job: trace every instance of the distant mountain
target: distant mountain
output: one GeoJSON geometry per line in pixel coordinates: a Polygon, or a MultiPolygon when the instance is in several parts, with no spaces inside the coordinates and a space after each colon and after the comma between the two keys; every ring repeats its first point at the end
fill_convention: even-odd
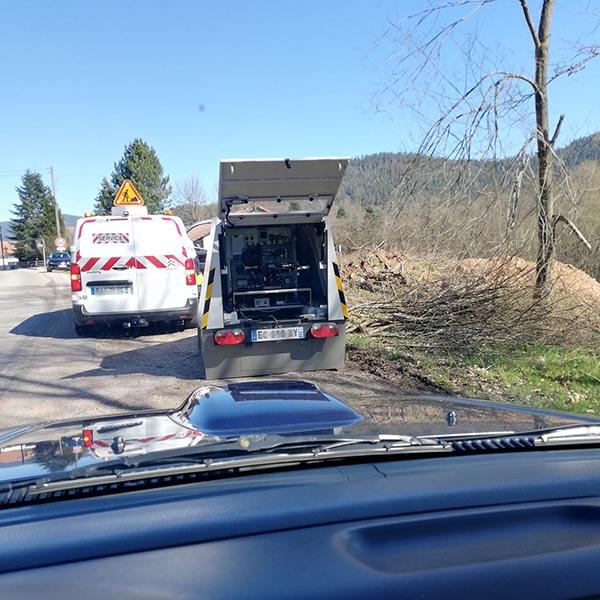
{"type": "MultiPolygon", "coordinates": [[[[407,168],[410,168],[415,155],[410,153],[399,153],[387,152],[355,157],[349,164],[340,189],[340,199],[346,199],[363,204],[381,204],[392,195],[407,168]]],[[[459,168],[452,170],[452,163],[436,158],[420,159],[419,173],[411,173],[420,189],[435,191],[440,189],[459,173],[459,168]]],[[[589,136],[578,138],[556,152],[570,169],[586,161],[600,161],[600,132],[589,136]]],[[[497,163],[491,161],[473,162],[473,172],[479,172],[478,178],[483,185],[496,170],[497,175],[502,169],[510,168],[510,159],[497,163]]]]}
{"type": "Polygon", "coordinates": [[[588,161],[600,161],[600,131],[591,135],[575,139],[566,146],[558,151],[558,155],[562,158],[567,166],[571,168],[577,166],[582,163],[588,161]]]}
{"type": "MultiPolygon", "coordinates": [[[[66,228],[72,230],[75,226],[77,219],[81,217],[77,215],[63,214],[63,218],[66,228]]],[[[2,235],[5,240],[12,238],[12,233],[10,225],[10,221],[3,221],[5,222],[0,222],[0,226],[2,230],[2,235]]]]}

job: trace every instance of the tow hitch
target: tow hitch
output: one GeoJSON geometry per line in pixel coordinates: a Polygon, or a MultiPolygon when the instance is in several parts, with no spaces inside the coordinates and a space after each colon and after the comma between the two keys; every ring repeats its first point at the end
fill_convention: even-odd
{"type": "Polygon", "coordinates": [[[123,328],[130,329],[128,328],[137,327],[147,327],[149,323],[148,323],[147,319],[141,318],[137,319],[132,319],[131,321],[127,321],[123,322],[123,328]]]}

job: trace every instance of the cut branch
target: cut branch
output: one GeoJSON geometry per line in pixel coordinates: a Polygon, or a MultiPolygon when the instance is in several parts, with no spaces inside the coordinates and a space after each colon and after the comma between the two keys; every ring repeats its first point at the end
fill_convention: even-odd
{"type": "Polygon", "coordinates": [[[572,221],[566,217],[562,215],[558,215],[553,217],[553,227],[555,231],[556,225],[560,222],[565,223],[582,243],[587,247],[588,251],[592,251],[592,247],[590,243],[572,221]]]}
{"type": "Polygon", "coordinates": [[[564,119],[564,114],[561,114],[558,121],[554,132],[550,141],[550,146],[554,146],[556,141],[557,141],[560,131],[560,129],[564,119]]]}

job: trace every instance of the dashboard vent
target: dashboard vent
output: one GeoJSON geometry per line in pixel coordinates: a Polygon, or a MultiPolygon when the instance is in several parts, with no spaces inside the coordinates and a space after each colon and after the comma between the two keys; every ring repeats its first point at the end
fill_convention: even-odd
{"type": "Polygon", "coordinates": [[[465,440],[454,440],[450,441],[453,449],[458,452],[480,452],[502,450],[521,450],[535,447],[535,436],[507,436],[505,437],[484,438],[465,440]]]}

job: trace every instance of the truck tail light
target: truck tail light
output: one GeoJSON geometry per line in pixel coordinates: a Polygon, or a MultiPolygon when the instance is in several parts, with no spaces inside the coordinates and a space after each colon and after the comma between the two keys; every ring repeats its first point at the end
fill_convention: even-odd
{"type": "Polygon", "coordinates": [[[336,323],[324,323],[322,324],[317,324],[312,326],[310,330],[312,337],[317,338],[326,338],[335,337],[339,335],[339,329],[336,323]]]}
{"type": "Polygon", "coordinates": [[[186,285],[196,285],[196,273],[193,259],[185,259],[185,271],[186,285]]]}
{"type": "Polygon", "coordinates": [[[217,345],[235,345],[243,343],[245,339],[245,333],[240,329],[228,329],[224,330],[220,330],[215,333],[214,340],[217,345]]]}
{"type": "Polygon", "coordinates": [[[93,445],[93,430],[91,429],[83,429],[82,434],[83,446],[87,448],[91,448],[93,445]]]}
{"type": "Polygon", "coordinates": [[[71,292],[78,292],[82,291],[81,271],[79,264],[75,263],[71,263],[70,268],[71,292]]]}

